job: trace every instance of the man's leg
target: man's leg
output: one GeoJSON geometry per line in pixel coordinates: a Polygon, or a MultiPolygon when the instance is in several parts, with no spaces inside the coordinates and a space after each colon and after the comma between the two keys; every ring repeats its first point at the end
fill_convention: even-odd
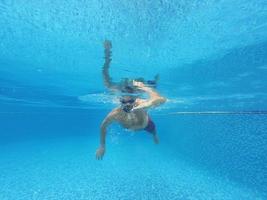
{"type": "Polygon", "coordinates": [[[157,135],[156,127],[154,123],[151,119],[152,118],[148,117],[148,123],[146,129],[145,127],[145,131],[149,132],[148,133],[152,134],[154,142],[157,144],[159,143],[159,139],[157,135]]]}
{"type": "Polygon", "coordinates": [[[153,139],[155,144],[159,144],[159,139],[157,134],[156,129],[152,132],[150,133],[153,135],[153,139]]]}

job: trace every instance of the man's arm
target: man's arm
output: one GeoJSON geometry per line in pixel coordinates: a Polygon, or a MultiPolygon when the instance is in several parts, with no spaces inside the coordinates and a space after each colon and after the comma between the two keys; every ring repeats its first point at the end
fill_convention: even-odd
{"type": "Polygon", "coordinates": [[[112,82],[112,78],[110,77],[109,70],[110,64],[112,59],[111,58],[112,53],[111,51],[112,45],[111,41],[107,40],[105,40],[104,43],[104,57],[105,61],[102,69],[102,73],[104,84],[107,88],[112,89],[117,89],[117,85],[116,84],[112,82]]]}
{"type": "Polygon", "coordinates": [[[115,110],[114,110],[108,114],[106,118],[103,121],[101,125],[100,132],[100,147],[97,149],[96,154],[96,158],[98,159],[102,159],[103,156],[105,152],[105,147],[107,127],[113,122],[116,120],[116,116],[118,112],[116,108],[115,110]]]}
{"type": "Polygon", "coordinates": [[[134,85],[138,87],[141,90],[145,91],[151,97],[147,100],[139,100],[137,103],[139,104],[133,109],[144,109],[152,107],[157,106],[166,102],[166,98],[163,97],[157,92],[151,88],[144,85],[143,83],[134,81],[133,84],[134,85]]]}

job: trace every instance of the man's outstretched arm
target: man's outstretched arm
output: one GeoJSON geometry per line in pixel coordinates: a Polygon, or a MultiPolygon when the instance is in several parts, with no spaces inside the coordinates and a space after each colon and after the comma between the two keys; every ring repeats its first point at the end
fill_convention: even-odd
{"type": "Polygon", "coordinates": [[[116,108],[115,110],[114,110],[108,114],[106,118],[103,121],[101,125],[100,132],[100,145],[96,152],[96,159],[102,159],[105,153],[105,149],[106,137],[107,128],[111,123],[115,121],[117,112],[116,108]]]}
{"type": "Polygon", "coordinates": [[[112,82],[112,78],[110,77],[109,70],[110,64],[112,59],[111,58],[112,53],[111,51],[112,45],[111,41],[107,40],[105,40],[104,43],[104,57],[105,61],[102,69],[102,73],[104,84],[107,88],[111,89],[115,89],[117,88],[116,84],[112,82]]]}
{"type": "Polygon", "coordinates": [[[151,88],[146,86],[141,82],[138,82],[134,81],[133,84],[134,85],[138,87],[139,89],[144,91],[149,94],[150,98],[147,100],[141,100],[139,101],[138,106],[134,107],[134,109],[146,109],[152,107],[157,106],[166,102],[166,98],[163,97],[157,92],[151,88]]]}

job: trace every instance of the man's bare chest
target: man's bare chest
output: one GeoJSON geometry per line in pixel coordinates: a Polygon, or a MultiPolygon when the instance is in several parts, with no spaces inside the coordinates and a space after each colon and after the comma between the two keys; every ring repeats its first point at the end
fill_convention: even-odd
{"type": "Polygon", "coordinates": [[[147,115],[144,111],[144,113],[138,113],[132,112],[130,113],[123,113],[119,118],[119,122],[126,128],[134,128],[132,129],[138,128],[142,128],[146,125],[147,119],[147,115]]]}

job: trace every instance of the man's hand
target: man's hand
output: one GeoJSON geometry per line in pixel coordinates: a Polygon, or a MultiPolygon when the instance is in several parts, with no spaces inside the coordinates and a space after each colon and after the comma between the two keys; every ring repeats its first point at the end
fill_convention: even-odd
{"type": "Polygon", "coordinates": [[[111,49],[112,48],[112,44],[111,41],[107,40],[105,40],[104,43],[104,48],[107,49],[111,49]]]}
{"type": "Polygon", "coordinates": [[[102,146],[98,148],[96,152],[96,159],[98,160],[102,160],[103,157],[105,153],[105,147],[102,147],[102,146]]]}

